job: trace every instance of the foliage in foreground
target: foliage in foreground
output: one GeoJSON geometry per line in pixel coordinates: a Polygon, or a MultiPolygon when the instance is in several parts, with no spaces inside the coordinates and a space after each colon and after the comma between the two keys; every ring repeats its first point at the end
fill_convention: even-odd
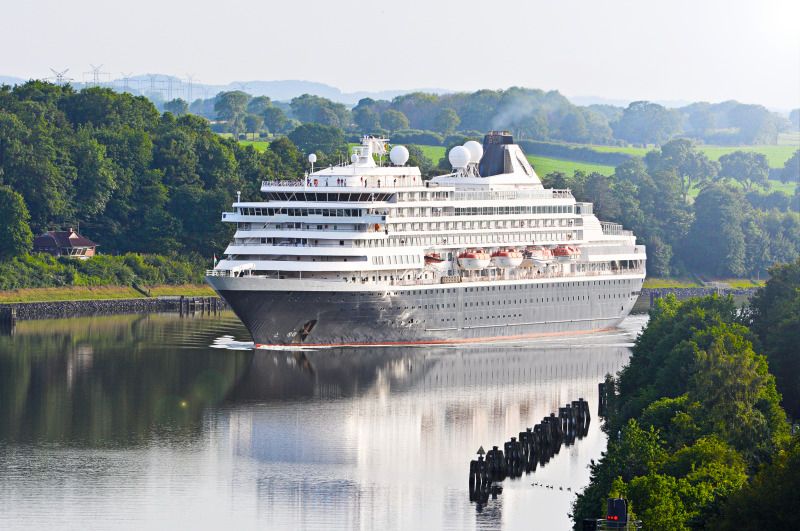
{"type": "Polygon", "coordinates": [[[630,499],[635,516],[643,521],[644,528],[669,530],[735,528],[738,521],[765,518],[764,522],[776,522],[775,529],[787,528],[794,508],[788,501],[789,492],[778,492],[787,487],[796,495],[800,475],[797,436],[790,445],[788,427],[774,377],[768,370],[767,357],[756,352],[766,344],[770,358],[785,360],[780,369],[781,389],[791,390],[800,377],[794,355],[780,350],[791,343],[800,311],[796,296],[800,289],[800,262],[772,270],[774,276],[756,298],[751,316],[738,311],[730,298],[704,297],[681,302],[670,296],[658,301],[642,334],[637,338],[629,364],[615,377],[607,376],[607,384],[612,391],[604,430],[609,434],[608,448],[599,462],[591,464],[591,484],[577,497],[572,510],[577,530],[584,518],[601,518],[606,497],[619,495],[630,499]],[[768,499],[769,515],[753,500],[768,499]],[[768,330],[765,343],[758,338],[765,326],[768,330]]]}
{"type": "Polygon", "coordinates": [[[202,282],[204,272],[201,258],[187,258],[156,255],[142,255],[129,253],[119,256],[100,255],[84,261],[64,257],[56,258],[46,254],[24,255],[5,262],[0,262],[0,290],[68,286],[129,286],[135,283],[144,286],[166,284],[176,285],[202,282]]]}

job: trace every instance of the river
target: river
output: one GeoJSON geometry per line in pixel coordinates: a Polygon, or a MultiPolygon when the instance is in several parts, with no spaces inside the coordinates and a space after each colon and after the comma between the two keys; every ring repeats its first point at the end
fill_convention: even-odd
{"type": "Polygon", "coordinates": [[[568,513],[576,492],[588,483],[590,459],[597,459],[606,446],[597,416],[597,383],[626,364],[632,342],[647,317],[630,316],[617,331],[517,343],[448,347],[323,349],[302,351],[252,350],[247,332],[231,313],[216,316],[132,315],[19,322],[12,336],[0,336],[0,529],[454,529],[570,529],[568,513]],[[592,417],[587,435],[531,474],[503,482],[504,492],[480,510],[468,499],[468,465],[478,447],[498,445],[578,397],[588,399],[592,417]]]}

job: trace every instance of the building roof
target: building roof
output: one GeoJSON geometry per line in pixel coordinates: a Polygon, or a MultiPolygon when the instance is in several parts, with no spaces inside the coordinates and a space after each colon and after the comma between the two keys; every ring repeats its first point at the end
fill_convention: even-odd
{"type": "Polygon", "coordinates": [[[98,246],[98,244],[82,236],[72,229],[65,231],[48,231],[34,240],[34,246],[40,246],[45,247],[54,245],[50,242],[53,242],[57,248],[73,248],[94,247],[98,246]]]}

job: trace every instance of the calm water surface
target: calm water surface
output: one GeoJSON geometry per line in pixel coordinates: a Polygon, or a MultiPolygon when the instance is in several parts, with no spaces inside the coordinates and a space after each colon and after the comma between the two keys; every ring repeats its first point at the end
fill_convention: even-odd
{"type": "Polygon", "coordinates": [[[295,351],[251,350],[247,332],[231,314],[211,317],[181,318],[175,315],[119,316],[19,323],[13,336],[0,337],[0,529],[569,529],[568,511],[575,492],[588,483],[588,463],[606,448],[596,415],[597,382],[626,363],[632,341],[646,317],[631,316],[618,331],[540,341],[447,348],[368,348],[295,351]],[[593,415],[589,434],[528,476],[503,482],[505,491],[479,513],[467,497],[468,465],[478,447],[501,443],[579,396],[589,400],[593,415]],[[531,486],[535,482],[554,485],[553,490],[531,486]]]}

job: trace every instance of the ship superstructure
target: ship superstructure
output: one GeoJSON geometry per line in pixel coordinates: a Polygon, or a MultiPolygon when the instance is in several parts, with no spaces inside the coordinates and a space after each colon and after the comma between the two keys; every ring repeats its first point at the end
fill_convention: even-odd
{"type": "Polygon", "coordinates": [[[227,301],[252,334],[256,344],[317,345],[443,343],[598,330],[613,327],[627,315],[638,297],[645,275],[646,250],[621,225],[598,221],[590,203],[577,202],[569,190],[545,189],[524,154],[508,132],[490,132],[482,144],[472,141],[449,151],[453,172],[424,181],[417,167],[407,166],[408,152],[402,145],[393,147],[386,165],[387,139],[367,137],[354,150],[350,164],[323,168],[296,180],[275,180],[262,182],[263,202],[234,202],[233,211],[224,213],[221,221],[236,224],[236,232],[221,261],[207,275],[208,282],[227,301]]]}

